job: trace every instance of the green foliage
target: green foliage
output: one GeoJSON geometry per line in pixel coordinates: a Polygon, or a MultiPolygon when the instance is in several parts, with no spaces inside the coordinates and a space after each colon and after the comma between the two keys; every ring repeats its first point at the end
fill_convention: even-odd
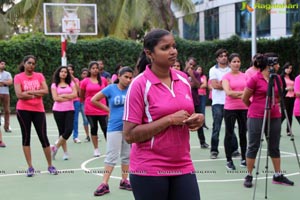
{"type": "MultiPolygon", "coordinates": [[[[19,72],[18,67],[24,56],[31,54],[37,57],[36,71],[42,72],[47,80],[47,84],[50,86],[53,73],[57,67],[61,65],[61,37],[47,37],[40,33],[38,34],[24,34],[16,36],[7,41],[0,41],[0,59],[4,59],[7,64],[6,70],[12,73],[12,76],[19,72]]],[[[104,60],[105,64],[105,70],[113,74],[116,63],[121,63],[128,66],[134,67],[142,49],[141,43],[130,40],[123,40],[110,37],[100,39],[91,38],[85,39],[79,39],[76,44],[68,43],[67,48],[67,57],[68,63],[72,63],[75,67],[75,73],[78,77],[82,68],[87,67],[89,62],[93,60],[104,60]]],[[[184,63],[188,57],[192,56],[197,59],[197,63],[203,67],[205,73],[208,74],[209,68],[216,63],[214,54],[217,49],[222,48],[227,49],[229,53],[235,52],[241,54],[242,64],[242,70],[248,68],[251,58],[251,41],[241,39],[237,36],[233,36],[226,40],[220,40],[201,42],[189,41],[178,38],[176,40],[178,51],[178,58],[184,68],[184,63]]],[[[282,38],[278,40],[270,40],[264,39],[258,40],[257,49],[261,53],[274,51],[279,54],[281,67],[288,60],[297,67],[299,64],[300,53],[299,42],[294,36],[289,38],[282,38]]],[[[53,102],[50,94],[44,97],[45,109],[51,110],[53,102]]],[[[17,100],[12,86],[10,87],[11,97],[11,106],[14,108],[17,100]]]]}

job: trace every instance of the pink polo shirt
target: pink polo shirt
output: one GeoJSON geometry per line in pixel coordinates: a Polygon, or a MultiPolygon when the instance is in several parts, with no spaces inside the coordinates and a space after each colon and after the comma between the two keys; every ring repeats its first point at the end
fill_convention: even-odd
{"type": "MultiPolygon", "coordinates": [[[[206,89],[208,88],[199,88],[198,90],[198,94],[201,95],[206,95],[206,89]]],[[[200,78],[202,84],[206,79],[207,82],[207,78],[206,75],[202,75],[200,78]]]]}
{"type": "MultiPolygon", "coordinates": [[[[158,79],[148,66],[147,66],[146,70],[135,78],[131,84],[128,90],[125,103],[123,120],[140,125],[150,123],[163,117],[181,110],[185,110],[191,114],[194,112],[194,106],[189,82],[186,75],[182,72],[170,69],[172,80],[172,89],[169,88],[158,79]]],[[[141,143],[133,143],[130,155],[130,172],[138,175],[151,176],[171,176],[190,173],[194,171],[190,153],[189,132],[189,128],[185,125],[183,126],[170,126],[149,140],[141,143]]]]}
{"type": "MultiPolygon", "coordinates": [[[[59,102],[55,101],[52,108],[53,111],[67,111],[74,110],[74,105],[73,103],[74,99],[71,100],[62,102],[59,102]]],[[[72,83],[66,87],[57,87],[55,83],[52,83],[51,85],[51,89],[55,89],[57,93],[57,95],[66,94],[72,94],[73,90],[73,86],[74,88],[75,86],[74,82],[70,82],[72,83]]]]}
{"type": "MultiPolygon", "coordinates": [[[[230,89],[233,91],[244,91],[244,89],[246,86],[246,76],[244,73],[240,72],[237,74],[233,74],[230,72],[229,72],[222,77],[222,80],[227,80],[229,84],[230,89]]],[[[246,110],[248,109],[246,105],[243,102],[241,98],[233,98],[227,95],[226,94],[225,100],[224,109],[229,110],[246,110]]]]}
{"type": "MultiPolygon", "coordinates": [[[[25,91],[40,90],[43,82],[45,81],[45,79],[42,73],[33,72],[32,76],[28,76],[23,72],[16,75],[15,74],[14,80],[14,84],[20,84],[22,92],[25,91]]],[[[18,99],[16,107],[17,110],[23,110],[39,112],[45,112],[43,102],[43,98],[41,97],[36,97],[32,99],[25,99],[27,100],[22,99],[18,99]]]]}
{"type": "MultiPolygon", "coordinates": [[[[248,110],[248,117],[255,118],[263,118],[265,110],[266,100],[267,93],[268,83],[264,78],[261,72],[257,72],[254,76],[249,79],[247,83],[247,88],[248,88],[253,91],[253,95],[252,96],[253,98],[248,110]]],[[[274,85],[276,104],[271,106],[271,118],[281,118],[280,107],[278,100],[278,90],[277,85],[275,79],[274,85]]],[[[281,86],[282,84],[280,77],[278,76],[281,86]]]]}
{"type": "MultiPolygon", "coordinates": [[[[294,116],[300,116],[300,97],[296,97],[295,99],[293,112],[294,116]]],[[[295,78],[294,87],[294,92],[300,92],[300,75],[299,75],[295,78]]]]}
{"type": "MultiPolygon", "coordinates": [[[[97,107],[91,102],[91,98],[97,93],[107,86],[108,84],[106,78],[102,77],[101,78],[102,83],[101,86],[97,83],[95,83],[91,82],[90,78],[88,77],[86,78],[80,82],[80,88],[81,90],[85,90],[85,95],[84,110],[86,115],[99,116],[108,115],[108,112],[101,109],[97,107]]],[[[104,98],[100,100],[100,102],[106,105],[106,99],[104,98]]]]}

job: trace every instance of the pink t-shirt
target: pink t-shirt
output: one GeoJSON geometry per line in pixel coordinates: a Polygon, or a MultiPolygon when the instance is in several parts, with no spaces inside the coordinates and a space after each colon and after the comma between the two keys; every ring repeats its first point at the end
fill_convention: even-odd
{"type": "MultiPolygon", "coordinates": [[[[73,101],[74,101],[72,98],[72,100],[61,102],[54,102],[52,110],[55,111],[67,111],[74,110],[74,106],[73,101]]],[[[57,87],[55,83],[52,83],[51,85],[51,89],[56,89],[58,95],[65,94],[72,94],[73,90],[72,88],[75,86],[73,81],[72,83],[71,81],[70,87],[68,84],[68,86],[63,88],[61,87],[57,87]]]]}
{"type": "MultiPolygon", "coordinates": [[[[230,72],[229,72],[222,77],[222,80],[227,80],[229,84],[230,89],[233,91],[244,91],[244,89],[246,86],[246,76],[244,73],[240,72],[237,74],[233,74],[230,72]]],[[[227,95],[226,95],[224,107],[224,109],[229,110],[246,110],[248,109],[246,105],[243,102],[241,98],[233,98],[227,95]]]]}
{"type": "MultiPolygon", "coordinates": [[[[172,90],[163,84],[150,69],[147,65],[146,70],[135,78],[131,84],[128,90],[125,103],[123,120],[140,125],[150,123],[163,117],[181,110],[185,110],[191,114],[194,112],[194,106],[189,82],[186,75],[182,72],[171,69],[172,83],[172,90]]],[[[149,140],[141,143],[133,143],[132,146],[130,156],[130,172],[135,174],[149,176],[171,176],[190,173],[194,171],[194,168],[191,160],[189,139],[190,139],[188,126],[184,125],[185,126],[170,126],[149,140]]]]}
{"type": "MultiPolygon", "coordinates": [[[[45,79],[42,73],[33,72],[32,76],[28,76],[23,72],[22,72],[14,76],[14,84],[20,84],[22,92],[27,91],[37,90],[41,89],[42,84],[45,80],[45,79]]],[[[18,99],[16,107],[17,110],[25,110],[39,112],[45,112],[43,102],[43,98],[41,97],[36,97],[32,99],[23,100],[25,99],[18,99]]]]}
{"type": "MultiPolygon", "coordinates": [[[[198,90],[198,94],[201,95],[206,95],[206,88],[199,88],[198,90]]],[[[202,75],[200,78],[202,84],[206,79],[207,82],[207,78],[206,75],[202,75]]]]}
{"type": "MultiPolygon", "coordinates": [[[[264,78],[262,73],[261,72],[257,72],[247,83],[247,88],[248,88],[253,91],[253,95],[252,96],[253,98],[248,110],[248,117],[255,118],[263,118],[264,116],[266,101],[267,91],[268,87],[268,83],[264,78]]],[[[275,94],[274,94],[276,101],[274,105],[271,105],[271,118],[281,118],[280,107],[278,100],[278,90],[277,85],[275,79],[274,82],[274,86],[275,84],[274,90],[275,94]]],[[[282,84],[280,77],[278,76],[281,86],[282,84]]]]}
{"type": "Polygon", "coordinates": [[[259,70],[256,68],[252,66],[253,67],[248,68],[245,72],[246,77],[246,81],[250,80],[250,78],[256,74],[259,70]]]}
{"type": "MultiPolygon", "coordinates": [[[[296,97],[295,99],[293,112],[294,116],[300,116],[300,97],[296,97]]],[[[298,75],[295,80],[294,88],[294,92],[300,92],[300,75],[298,75]]]]}
{"type": "MultiPolygon", "coordinates": [[[[91,102],[91,98],[97,93],[107,86],[108,84],[106,78],[102,77],[101,78],[102,83],[101,86],[97,83],[95,83],[91,82],[90,78],[88,77],[86,78],[80,82],[80,88],[81,90],[85,90],[85,95],[84,110],[86,115],[90,115],[99,116],[108,115],[108,112],[101,109],[97,107],[91,102]]],[[[104,98],[100,100],[100,102],[106,105],[106,99],[104,98]]]]}
{"type": "MultiPolygon", "coordinates": [[[[286,77],[284,78],[286,83],[286,87],[294,87],[294,81],[289,78],[290,77],[286,77]]],[[[295,94],[293,90],[289,90],[286,95],[286,97],[295,97],[295,94]]]]}

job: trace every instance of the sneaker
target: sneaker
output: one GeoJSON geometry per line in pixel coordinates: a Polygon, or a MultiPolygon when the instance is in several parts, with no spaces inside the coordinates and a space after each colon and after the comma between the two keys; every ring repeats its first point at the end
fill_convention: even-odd
{"type": "Polygon", "coordinates": [[[287,136],[292,136],[292,134],[293,133],[289,132],[288,131],[287,136]]]}
{"type": "Polygon", "coordinates": [[[205,123],[203,126],[203,128],[204,128],[208,130],[209,130],[209,129],[205,123]]]}
{"type": "Polygon", "coordinates": [[[55,157],[57,153],[57,149],[58,150],[56,146],[55,145],[51,145],[50,147],[51,151],[51,156],[54,161],[55,159],[55,157]]]}
{"type": "Polygon", "coordinates": [[[125,180],[121,180],[120,183],[119,189],[124,189],[125,190],[132,191],[132,188],[130,183],[127,179],[125,180]]]}
{"type": "Polygon", "coordinates": [[[49,168],[48,166],[48,170],[51,175],[57,175],[58,173],[55,167],[54,166],[50,166],[49,168]]]}
{"type": "Polygon", "coordinates": [[[4,142],[0,141],[0,147],[5,148],[6,146],[6,144],[4,142]]]}
{"type": "Polygon", "coordinates": [[[275,184],[280,184],[289,186],[293,186],[294,184],[295,183],[291,181],[282,174],[276,177],[275,175],[273,175],[273,179],[272,183],[275,184]]]}
{"type": "Polygon", "coordinates": [[[73,142],[78,144],[82,142],[77,138],[75,138],[74,140],[75,141],[73,142]]]}
{"type": "Polygon", "coordinates": [[[68,160],[69,158],[69,154],[66,152],[64,152],[63,156],[63,160],[68,160]]]}
{"type": "Polygon", "coordinates": [[[90,138],[91,137],[87,136],[84,141],[85,142],[90,142],[90,138]]]}
{"type": "Polygon", "coordinates": [[[241,156],[240,152],[237,150],[232,153],[232,157],[237,157],[241,156]]]}
{"type": "Polygon", "coordinates": [[[212,159],[217,159],[218,156],[218,152],[216,152],[212,151],[210,157],[212,159]]]}
{"type": "Polygon", "coordinates": [[[35,171],[33,167],[29,167],[31,168],[28,168],[27,173],[27,177],[31,177],[34,176],[35,171]]]}
{"type": "Polygon", "coordinates": [[[12,131],[10,127],[6,129],[5,128],[5,132],[9,133],[13,132],[12,131]]]}
{"type": "Polygon", "coordinates": [[[94,193],[94,196],[101,196],[105,194],[110,192],[109,187],[109,185],[104,183],[103,183],[99,185],[94,193]]]}
{"type": "Polygon", "coordinates": [[[234,161],[229,161],[228,163],[227,161],[226,168],[229,170],[235,170],[236,168],[233,162],[234,161]]]}
{"type": "Polygon", "coordinates": [[[100,155],[100,153],[98,149],[95,149],[94,152],[94,157],[99,157],[100,155]]]}
{"type": "Polygon", "coordinates": [[[244,185],[245,187],[250,188],[254,185],[252,183],[253,177],[254,176],[249,175],[248,174],[245,178],[244,185]]]}
{"type": "Polygon", "coordinates": [[[206,143],[202,143],[204,144],[201,144],[201,148],[204,149],[210,148],[208,147],[210,146],[206,143]]]}
{"type": "Polygon", "coordinates": [[[246,160],[242,160],[240,164],[240,167],[244,167],[243,168],[247,167],[246,162],[246,160]]]}

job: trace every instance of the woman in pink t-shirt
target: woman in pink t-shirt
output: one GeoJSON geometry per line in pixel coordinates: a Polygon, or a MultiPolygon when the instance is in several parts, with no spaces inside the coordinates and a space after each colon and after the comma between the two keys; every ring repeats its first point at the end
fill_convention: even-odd
{"type": "Polygon", "coordinates": [[[272,90],[274,92],[273,96],[275,101],[270,96],[269,101],[269,113],[270,117],[269,126],[264,126],[269,128],[268,132],[262,130],[263,123],[267,116],[264,116],[266,108],[265,107],[267,99],[267,94],[270,78],[270,67],[279,68],[278,57],[275,53],[267,53],[269,54],[259,55],[254,63],[260,70],[252,77],[247,82],[247,87],[246,87],[242,98],[244,103],[248,106],[248,119],[247,123],[248,133],[248,143],[246,157],[246,162],[248,173],[249,174],[245,177],[244,186],[249,188],[253,186],[252,182],[253,178],[252,173],[257,154],[257,153],[261,147],[261,133],[268,134],[267,144],[268,148],[268,156],[270,156],[273,164],[275,174],[273,176],[273,184],[294,185],[294,183],[284,176],[281,169],[280,148],[281,120],[281,115],[279,105],[279,87],[283,87],[279,76],[274,73],[272,76],[277,76],[280,83],[278,85],[274,77],[274,86],[272,90]],[[277,60],[277,63],[272,62],[273,67],[270,64],[269,59],[277,60]],[[254,98],[250,101],[251,96],[254,98]]]}
{"type": "Polygon", "coordinates": [[[22,135],[22,139],[23,151],[28,165],[27,176],[32,177],[35,173],[32,163],[30,143],[31,131],[31,123],[33,123],[38,136],[43,148],[44,152],[48,165],[48,170],[50,174],[57,175],[57,171],[53,165],[52,167],[51,153],[49,141],[47,135],[46,123],[46,119],[42,96],[48,93],[48,87],[46,83],[45,79],[42,73],[38,73],[34,71],[36,62],[36,57],[29,55],[24,57],[23,61],[20,66],[20,73],[14,77],[14,87],[16,95],[18,99],[16,107],[17,116],[20,126],[22,135]]]}
{"type": "Polygon", "coordinates": [[[175,70],[170,67],[175,63],[177,56],[177,51],[174,37],[170,32],[160,29],[154,29],[147,34],[144,38],[144,47],[137,66],[140,74],[134,79],[128,90],[125,102],[123,121],[123,133],[126,141],[132,145],[130,156],[130,180],[134,196],[136,200],[181,200],[183,199],[196,200],[200,199],[199,189],[190,154],[189,134],[189,130],[197,130],[203,125],[204,119],[204,114],[194,113],[194,105],[189,82],[185,73],[175,70]]]}
{"type": "MultiPolygon", "coordinates": [[[[294,89],[294,84],[293,67],[291,63],[287,62],[284,66],[282,70],[281,77],[281,79],[283,83],[283,99],[285,106],[289,123],[290,124],[290,128],[292,128],[293,111],[294,107],[295,96],[294,89]]],[[[288,124],[287,122],[286,131],[287,135],[290,136],[291,136],[291,132],[289,129],[288,124]]],[[[286,117],[284,112],[282,109],[281,124],[285,119],[286,117]]]]}
{"type": "Polygon", "coordinates": [[[300,75],[298,75],[295,79],[294,89],[295,95],[296,96],[294,104],[293,113],[297,120],[300,125],[300,75]]]}
{"type": "Polygon", "coordinates": [[[71,74],[66,66],[61,66],[54,72],[53,77],[53,82],[51,86],[52,97],[54,101],[53,108],[52,108],[55,121],[57,125],[59,133],[59,138],[55,145],[51,145],[52,157],[54,161],[58,149],[62,146],[64,153],[63,160],[68,160],[69,157],[67,151],[67,144],[66,142],[72,133],[73,129],[73,123],[72,119],[74,118],[74,108],[73,99],[77,97],[77,91],[76,86],[71,79],[71,74]]]}
{"type": "MultiPolygon", "coordinates": [[[[80,82],[80,97],[85,106],[84,111],[86,115],[90,125],[91,129],[91,137],[94,148],[94,157],[99,157],[100,153],[98,147],[98,124],[99,122],[102,132],[106,140],[107,125],[107,121],[108,111],[101,109],[93,104],[91,101],[91,99],[94,95],[100,91],[108,85],[106,78],[100,76],[99,69],[99,64],[95,61],[89,63],[89,76],[80,82]]],[[[106,104],[106,98],[100,100],[102,104],[106,104]]]]}
{"type": "Polygon", "coordinates": [[[232,53],[228,58],[229,64],[231,68],[231,72],[229,72],[223,76],[222,81],[222,85],[226,95],[224,107],[225,134],[224,142],[225,150],[227,161],[226,168],[229,170],[234,170],[236,169],[232,159],[232,154],[235,149],[232,149],[232,137],[234,133],[234,127],[237,120],[239,130],[239,137],[241,152],[241,157],[242,157],[240,165],[242,167],[246,167],[246,160],[245,156],[247,143],[246,135],[247,129],[247,106],[243,102],[241,98],[244,90],[246,86],[246,75],[240,71],[241,63],[240,55],[236,53],[232,53]]]}

